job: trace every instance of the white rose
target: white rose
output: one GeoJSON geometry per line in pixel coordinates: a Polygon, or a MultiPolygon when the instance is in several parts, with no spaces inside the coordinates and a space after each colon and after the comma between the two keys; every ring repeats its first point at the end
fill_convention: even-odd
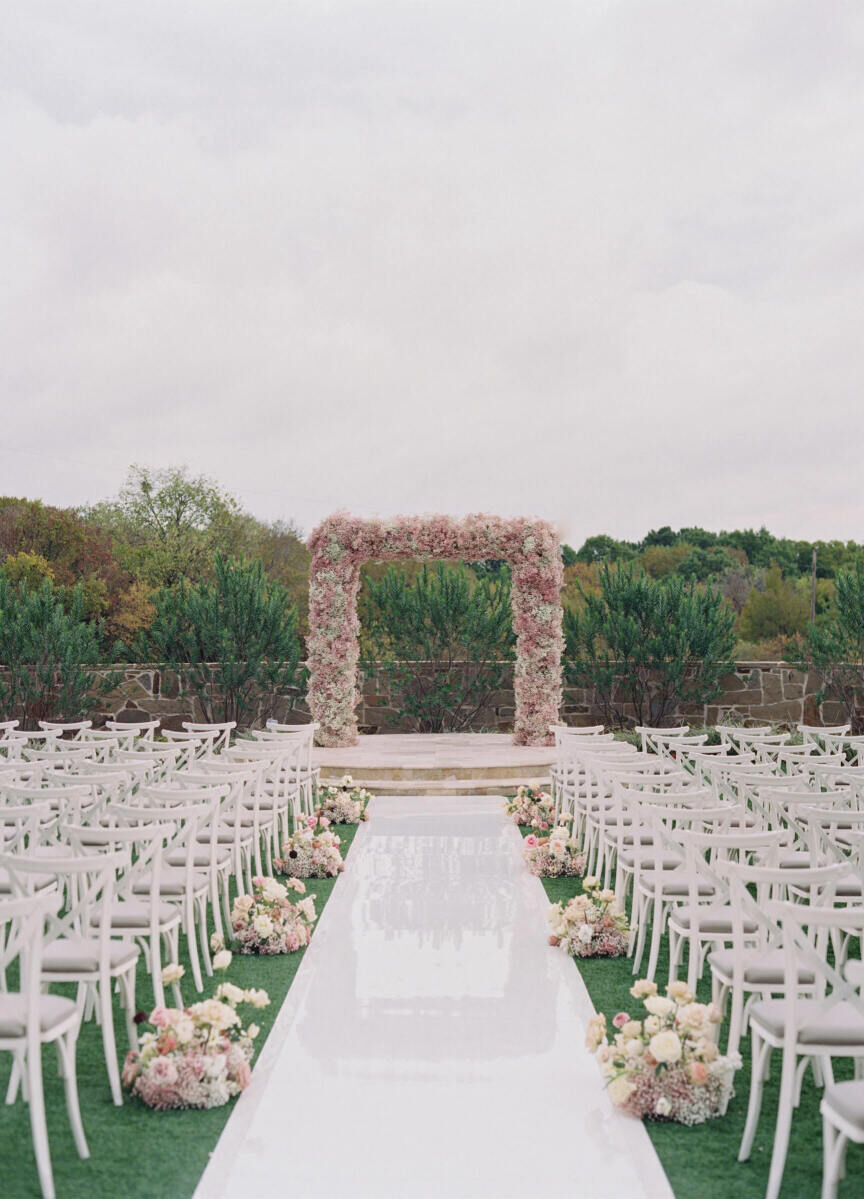
{"type": "Polygon", "coordinates": [[[657,995],[649,996],[644,999],[644,1006],[652,1015],[663,1018],[671,1014],[675,1009],[675,1003],[670,999],[657,995]]]}
{"type": "Polygon", "coordinates": [[[280,900],[287,897],[287,888],[272,878],[267,878],[262,886],[262,893],[267,899],[276,900],[280,900]]]}
{"type": "Polygon", "coordinates": [[[262,989],[250,989],[245,992],[245,1001],[249,1003],[257,1009],[263,1008],[269,1005],[270,1001],[268,993],[262,989]]]}
{"type": "Polygon", "coordinates": [[[644,1022],[644,1032],[650,1036],[658,1032],[661,1027],[661,1023],[658,1017],[654,1016],[648,1016],[644,1022]]]}
{"type": "Polygon", "coordinates": [[[193,1039],[195,1031],[195,1026],[193,1020],[185,1015],[183,1015],[174,1022],[174,1032],[180,1044],[185,1044],[193,1039]]]}
{"type": "Polygon", "coordinates": [[[633,1059],[642,1056],[644,1049],[644,1043],[639,1039],[630,1039],[625,1042],[624,1049],[625,1055],[629,1058],[633,1059]]]}
{"type": "Polygon", "coordinates": [[[633,1085],[625,1074],[611,1080],[608,1085],[607,1089],[611,1100],[617,1106],[623,1106],[628,1100],[634,1089],[633,1085]]]}
{"type": "Polygon", "coordinates": [[[232,1005],[243,1001],[245,997],[245,991],[241,988],[230,982],[221,983],[217,990],[217,997],[225,1000],[232,1005]]]}
{"type": "Polygon", "coordinates": [[[258,1025],[253,1023],[248,1026],[247,1031],[248,1036],[253,1040],[257,1038],[260,1032],[260,1029],[258,1025]]]}
{"type": "Polygon", "coordinates": [[[659,1062],[664,1063],[673,1063],[679,1061],[682,1055],[682,1045],[677,1033],[670,1029],[654,1034],[649,1043],[650,1054],[659,1062]]]}
{"type": "Polygon", "coordinates": [[[265,939],[269,938],[273,932],[273,921],[267,916],[262,914],[255,917],[253,924],[254,931],[260,938],[265,939]]]}
{"type": "Polygon", "coordinates": [[[163,969],[161,977],[163,985],[169,985],[180,980],[184,976],[185,968],[181,965],[177,963],[167,964],[163,969]]]}
{"type": "Polygon", "coordinates": [[[656,1101],[655,1108],[655,1113],[657,1116],[666,1117],[671,1113],[672,1107],[670,1100],[666,1096],[662,1096],[656,1101]]]}
{"type": "Polygon", "coordinates": [[[228,949],[222,949],[216,953],[213,959],[212,963],[214,970],[224,970],[228,968],[233,958],[233,954],[228,949]]]}
{"type": "Polygon", "coordinates": [[[578,938],[580,942],[586,945],[590,943],[593,939],[594,933],[593,927],[588,924],[584,923],[579,927],[578,934],[578,938]]]}

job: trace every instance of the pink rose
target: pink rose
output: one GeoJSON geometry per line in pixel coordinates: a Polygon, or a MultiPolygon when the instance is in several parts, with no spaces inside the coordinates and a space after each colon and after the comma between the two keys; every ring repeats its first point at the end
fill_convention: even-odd
{"type": "Polygon", "coordinates": [[[615,1028],[620,1029],[629,1022],[630,1018],[629,1014],[625,1012],[619,1012],[614,1018],[612,1022],[615,1028]]]}
{"type": "Polygon", "coordinates": [[[168,1026],[169,1022],[169,1018],[167,1010],[163,1007],[157,1007],[151,1012],[150,1019],[150,1023],[160,1028],[164,1028],[168,1026]]]}
{"type": "Polygon", "coordinates": [[[536,835],[530,834],[525,838],[525,842],[527,846],[533,847],[537,845],[538,841],[536,835]]]}
{"type": "Polygon", "coordinates": [[[690,1064],[690,1072],[692,1080],[696,1083],[704,1083],[708,1077],[708,1069],[706,1063],[699,1061],[695,1061],[690,1064]]]}

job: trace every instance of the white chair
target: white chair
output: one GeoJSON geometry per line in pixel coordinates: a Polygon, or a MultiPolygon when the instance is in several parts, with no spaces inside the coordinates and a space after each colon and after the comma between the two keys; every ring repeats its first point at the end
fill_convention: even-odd
{"type": "Polygon", "coordinates": [[[48,917],[48,940],[42,955],[42,984],[73,983],[78,985],[78,1004],[85,1018],[91,1009],[98,1010],[106,1065],[114,1104],[122,1106],[122,1092],[117,1058],[111,995],[113,982],[119,986],[126,1017],[130,1048],[137,1048],[137,1037],[134,1023],[136,966],[140,951],[137,946],[111,940],[111,916],[116,875],[129,865],[129,854],[126,850],[73,855],[70,848],[68,856],[51,858],[14,854],[0,855],[0,867],[7,871],[19,898],[34,893],[33,879],[43,877],[48,869],[59,882],[66,897],[66,910],[48,917]]]}
{"type": "Polygon", "coordinates": [[[64,1083],[67,1111],[77,1153],[84,1160],[90,1155],[82,1124],[77,1090],[76,1050],[80,1019],[79,1008],[73,999],[41,993],[41,972],[45,921],[59,910],[63,898],[57,892],[14,899],[0,899],[0,965],[4,972],[17,957],[20,962],[20,987],[18,992],[0,992],[0,1050],[13,1053],[13,1068],[5,1103],[12,1104],[23,1080],[29,1108],[31,1132],[43,1199],[54,1199],[55,1193],[45,1110],[42,1075],[42,1044],[56,1044],[64,1083]]]}
{"type": "Polygon", "coordinates": [[[752,1057],[751,1083],[746,1123],[738,1157],[741,1162],[749,1159],[758,1125],[764,1087],[772,1051],[779,1048],[783,1054],[777,1117],[766,1199],[778,1199],[783,1176],[793,1116],[806,1064],[815,1063],[817,1074],[829,1085],[833,1083],[831,1059],[837,1057],[864,1058],[864,999],[827,963],[827,932],[854,927],[860,935],[864,930],[864,909],[837,908],[774,902],[767,905],[766,916],[779,926],[784,952],[784,998],[757,1001],[750,1010],[752,1057]],[[801,999],[797,989],[801,962],[815,970],[817,998],[801,999]],[[833,989],[827,995],[828,981],[833,989]]]}
{"type": "MultiPolygon", "coordinates": [[[[779,845],[773,852],[774,865],[726,860],[717,863],[715,869],[728,883],[732,918],[730,948],[720,947],[710,953],[708,961],[712,977],[712,999],[723,1009],[731,997],[727,1052],[737,1052],[745,1027],[749,1007],[756,1000],[782,996],[786,983],[784,952],[772,923],[763,916],[768,903],[773,900],[787,900],[792,891],[803,892],[817,904],[833,903],[837,885],[845,871],[842,865],[815,867],[784,868],[777,865],[779,845]]],[[[816,971],[801,961],[796,982],[797,994],[812,998],[816,987],[816,971]]]]}

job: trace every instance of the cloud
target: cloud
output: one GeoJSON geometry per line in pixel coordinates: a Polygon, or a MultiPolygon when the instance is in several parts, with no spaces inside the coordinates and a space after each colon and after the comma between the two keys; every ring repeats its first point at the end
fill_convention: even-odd
{"type": "Polygon", "coordinates": [[[331,510],[533,512],[558,520],[574,543],[599,530],[632,538],[654,524],[767,525],[780,534],[863,538],[856,469],[862,430],[860,312],[864,227],[860,141],[864,104],[858,74],[864,19],[852,5],[747,0],[501,4],[335,2],[111,5],[34,2],[19,9],[0,56],[0,151],[7,168],[0,203],[4,491],[71,505],[115,493],[129,463],[181,463],[215,476],[261,517],[292,516],[307,528],[331,510]]]}

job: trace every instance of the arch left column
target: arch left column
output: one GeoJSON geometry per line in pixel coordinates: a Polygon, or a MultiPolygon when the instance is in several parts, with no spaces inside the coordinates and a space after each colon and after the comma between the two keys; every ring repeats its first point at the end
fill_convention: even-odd
{"type": "Polygon", "coordinates": [[[325,746],[350,746],[357,743],[356,705],[359,701],[357,678],[359,624],[357,602],[360,580],[360,566],[334,536],[317,545],[310,566],[309,617],[310,633],[307,644],[307,663],[309,671],[309,702],[312,718],[320,723],[319,742],[325,746]]]}

